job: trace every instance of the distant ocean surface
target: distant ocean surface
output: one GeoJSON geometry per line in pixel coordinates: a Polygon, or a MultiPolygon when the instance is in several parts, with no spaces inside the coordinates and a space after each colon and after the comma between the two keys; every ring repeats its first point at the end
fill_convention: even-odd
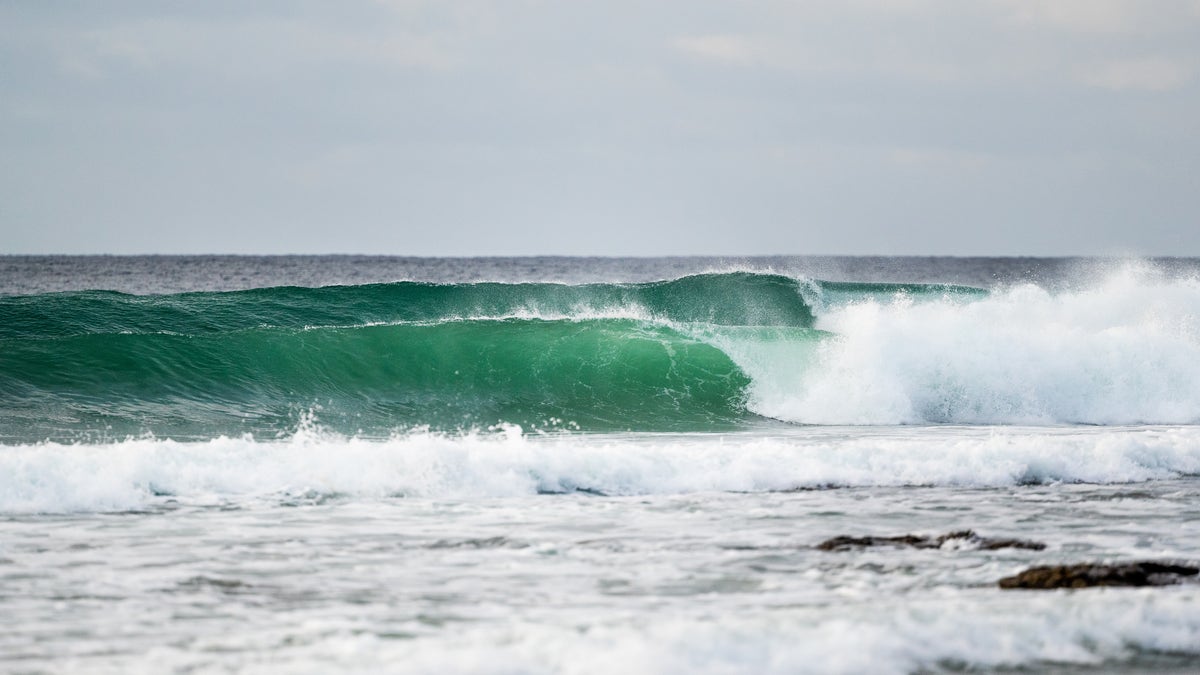
{"type": "Polygon", "coordinates": [[[1051,672],[1193,672],[1200,668],[1200,585],[1044,591],[1000,590],[996,580],[1035,565],[1146,560],[1200,562],[1200,259],[783,257],[773,258],[411,258],[344,256],[0,256],[0,672],[819,673],[978,671],[1051,672]],[[834,536],[939,535],[969,529],[982,536],[1036,540],[1045,549],[987,548],[967,539],[932,548],[869,547],[827,552],[816,545],[834,536]]]}

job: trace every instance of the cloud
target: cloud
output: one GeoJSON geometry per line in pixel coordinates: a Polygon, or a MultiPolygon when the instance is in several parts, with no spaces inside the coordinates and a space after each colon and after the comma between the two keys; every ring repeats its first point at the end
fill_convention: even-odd
{"type": "Polygon", "coordinates": [[[1116,91],[1132,91],[1165,92],[1179,89],[1190,83],[1194,70],[1189,64],[1163,57],[1144,58],[1108,61],[1084,73],[1082,79],[1090,85],[1116,91]]]}
{"type": "Polygon", "coordinates": [[[180,68],[221,73],[224,78],[239,79],[292,74],[313,66],[335,64],[346,66],[444,70],[454,67],[458,60],[445,37],[435,32],[415,32],[396,22],[364,27],[331,25],[299,17],[255,17],[202,19],[167,17],[154,17],[118,21],[57,36],[53,41],[62,71],[95,80],[119,71],[173,71],[180,68]]]}
{"type": "Polygon", "coordinates": [[[701,33],[672,38],[669,46],[692,61],[731,67],[773,69],[792,73],[918,85],[999,86],[1023,89],[1040,86],[1085,87],[1130,92],[1168,92],[1188,86],[1200,68],[1200,0],[1054,0],[1000,0],[968,5],[926,0],[848,0],[840,5],[817,2],[797,6],[773,5],[774,10],[759,17],[757,31],[701,33]]]}
{"type": "Polygon", "coordinates": [[[700,35],[694,36],[676,37],[671,43],[674,48],[688,55],[711,61],[733,65],[751,65],[767,60],[763,47],[747,36],[737,35],[700,35]]]}
{"type": "Polygon", "coordinates": [[[78,246],[104,251],[109,239],[129,250],[185,250],[195,226],[218,228],[232,242],[260,227],[263,241],[305,242],[306,250],[345,250],[341,229],[353,228],[364,250],[459,254],[495,245],[495,252],[630,252],[622,244],[652,232],[659,253],[714,251],[738,244],[742,231],[721,238],[728,223],[743,223],[765,250],[786,250],[796,240],[780,223],[837,223],[817,233],[831,250],[854,251],[888,232],[883,223],[928,222],[930,238],[906,243],[909,252],[966,252],[972,235],[964,221],[1038,237],[1048,222],[1106,223],[1141,236],[1153,211],[1160,233],[1195,220],[1200,141],[1194,120],[1200,101],[1200,0],[760,0],[581,1],[381,0],[172,3],[125,0],[63,9],[52,3],[0,3],[0,144],[10,168],[0,179],[0,202],[8,211],[0,235],[22,227],[31,233],[26,250],[46,250],[94,231],[97,223],[123,224],[78,246]],[[573,228],[551,248],[541,236],[560,222],[573,228]]]}
{"type": "Polygon", "coordinates": [[[731,67],[764,68],[798,74],[833,77],[876,77],[917,82],[948,83],[959,79],[965,74],[960,64],[941,57],[927,46],[893,41],[870,45],[856,44],[852,47],[832,41],[813,41],[798,39],[794,36],[771,34],[754,35],[712,34],[675,37],[670,42],[671,48],[694,61],[731,67]]]}
{"type": "Polygon", "coordinates": [[[976,172],[995,164],[995,158],[987,154],[977,152],[950,150],[941,148],[900,147],[887,150],[884,155],[889,162],[897,166],[920,170],[932,170],[944,172],[961,172],[965,171],[976,172]]]}
{"type": "Polygon", "coordinates": [[[1180,28],[1180,23],[1200,21],[1200,4],[1192,0],[994,0],[994,5],[1011,20],[1021,24],[1052,27],[1074,33],[1108,35],[1153,32],[1180,28]]]}

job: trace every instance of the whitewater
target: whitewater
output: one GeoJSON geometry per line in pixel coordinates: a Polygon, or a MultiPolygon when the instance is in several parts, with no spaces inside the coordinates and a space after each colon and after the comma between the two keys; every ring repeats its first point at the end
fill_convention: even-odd
{"type": "Polygon", "coordinates": [[[798,258],[757,259],[47,258],[0,258],[0,582],[6,608],[0,621],[0,668],[17,672],[707,672],[1194,671],[1200,664],[1200,585],[1042,591],[1001,591],[996,580],[1035,565],[1200,558],[1200,261],[798,258]],[[949,544],[935,549],[876,548],[831,553],[816,546],[835,536],[937,535],[964,530],[1042,542],[1042,551],[949,544]]]}

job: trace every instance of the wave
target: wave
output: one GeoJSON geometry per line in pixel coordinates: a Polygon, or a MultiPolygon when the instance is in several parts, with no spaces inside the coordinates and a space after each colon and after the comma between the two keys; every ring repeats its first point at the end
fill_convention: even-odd
{"type": "Polygon", "coordinates": [[[322,423],[343,430],[377,434],[420,425],[446,430],[486,427],[501,423],[601,430],[637,428],[659,430],[729,426],[745,416],[744,391],[749,381],[724,352],[663,325],[621,319],[569,320],[508,319],[310,329],[252,329],[212,335],[136,334],[84,335],[11,345],[0,360],[10,388],[18,392],[28,414],[24,425],[45,424],[50,435],[61,428],[106,429],[119,437],[145,430],[186,437],[245,432],[267,433],[292,427],[304,405],[319,409],[322,423]]]}
{"type": "Polygon", "coordinates": [[[49,443],[8,446],[0,455],[0,513],[130,510],[159,507],[175,501],[200,505],[263,500],[290,503],[343,497],[361,499],[414,498],[474,499],[577,492],[608,495],[675,494],[708,491],[761,492],[851,486],[942,486],[991,487],[1060,482],[1113,483],[1167,479],[1200,474],[1200,428],[1041,429],[891,428],[887,430],[811,429],[778,434],[746,433],[733,434],[531,435],[514,426],[495,433],[445,434],[420,431],[379,441],[330,433],[309,424],[286,439],[263,442],[248,436],[189,442],[147,438],[88,445],[49,443]]]}
{"type": "Polygon", "coordinates": [[[596,431],[720,431],[776,424],[1188,424],[1200,422],[1200,281],[1154,281],[1129,271],[1093,288],[1054,293],[1029,285],[991,291],[947,285],[837,283],[753,273],[706,274],[643,284],[429,284],[414,282],[310,289],[285,287],[223,293],[140,296],[95,291],[0,298],[0,438],[9,443],[119,439],[146,433],[183,440],[247,434],[288,435],[303,414],[315,410],[323,425],[339,433],[379,438],[414,427],[457,433],[511,423],[527,428],[596,431]]]}
{"type": "Polygon", "coordinates": [[[1092,288],[1055,294],[1030,284],[1002,290],[970,303],[890,301],[847,304],[822,315],[815,325],[837,335],[809,358],[816,366],[783,374],[735,357],[752,379],[751,407],[773,417],[811,424],[1078,424],[1195,423],[1200,421],[1200,281],[1149,282],[1129,271],[1092,288]]]}
{"type": "MultiPolygon", "coordinates": [[[[433,322],[454,319],[515,317],[540,318],[615,316],[722,325],[811,326],[814,317],[805,293],[821,300],[825,289],[821,283],[806,284],[784,276],[736,272],[703,274],[656,282],[628,284],[490,283],[439,284],[415,282],[310,288],[280,287],[227,292],[203,292],[156,296],[102,291],[70,292],[0,298],[0,339],[40,339],[85,334],[136,333],[211,334],[265,327],[292,328],[369,325],[382,323],[433,322]]],[[[864,288],[884,292],[890,287],[919,292],[918,286],[865,284],[864,288]]]]}

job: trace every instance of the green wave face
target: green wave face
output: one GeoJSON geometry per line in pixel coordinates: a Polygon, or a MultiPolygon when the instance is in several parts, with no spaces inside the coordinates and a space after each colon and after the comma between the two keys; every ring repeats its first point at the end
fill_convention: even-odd
{"type": "Polygon", "coordinates": [[[247,433],[270,436],[291,433],[310,410],[322,426],[348,434],[382,435],[419,426],[448,431],[482,429],[505,422],[538,429],[711,431],[762,422],[745,408],[749,399],[762,393],[761,375],[786,370],[791,383],[826,334],[814,329],[814,308],[882,294],[937,297],[978,291],[945,287],[835,284],[795,280],[771,274],[707,274],[642,284],[430,284],[414,282],[323,288],[279,287],[236,292],[143,296],[97,291],[0,298],[0,442],[110,438],[151,433],[161,437],[198,438],[247,433]]]}
{"type": "Polygon", "coordinates": [[[423,424],[440,430],[464,430],[511,422],[528,428],[674,430],[731,428],[746,418],[744,392],[749,380],[722,351],[667,328],[629,320],[483,320],[421,325],[392,325],[305,330],[253,329],[228,334],[193,336],[153,334],[84,335],[12,345],[0,357],[0,389],[10,392],[0,424],[0,437],[68,439],[99,430],[116,437],[147,432],[170,437],[197,437],[241,433],[270,434],[294,428],[301,413],[314,409],[322,425],[346,433],[378,435],[423,424]]]}

